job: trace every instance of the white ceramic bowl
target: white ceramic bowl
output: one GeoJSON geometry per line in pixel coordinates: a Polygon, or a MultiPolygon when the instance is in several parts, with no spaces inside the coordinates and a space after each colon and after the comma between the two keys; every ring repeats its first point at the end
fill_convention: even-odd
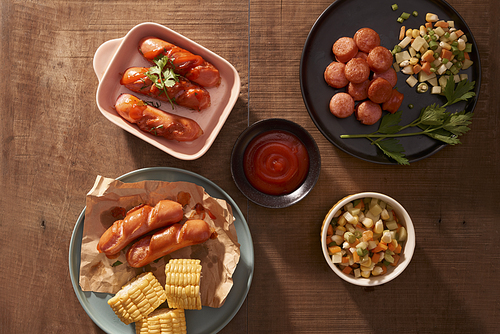
{"type": "Polygon", "coordinates": [[[409,215],[402,205],[389,196],[380,193],[372,192],[364,192],[348,196],[340,200],[330,209],[323,222],[321,229],[321,240],[322,250],[326,261],[332,270],[342,279],[350,283],[361,286],[375,286],[384,284],[394,279],[402,273],[411,261],[415,247],[415,233],[412,221],[409,215]],[[338,210],[344,207],[348,203],[357,199],[366,198],[364,197],[377,198],[384,201],[393,208],[401,223],[407,229],[407,239],[403,246],[400,260],[397,266],[388,268],[387,273],[379,276],[371,276],[368,278],[356,278],[352,275],[348,275],[342,272],[332,261],[328,251],[326,242],[327,232],[327,228],[335,214],[338,210]]]}
{"type": "Polygon", "coordinates": [[[227,61],[213,52],[176,32],[164,26],[155,23],[145,22],[134,27],[122,38],[110,40],[102,44],[96,51],[93,62],[94,70],[99,81],[96,97],[96,101],[99,109],[104,116],[113,123],[132,134],[169,154],[181,160],[194,160],[206,153],[213,143],[232,110],[239,96],[241,84],[239,75],[234,67],[227,61]],[[168,103],[162,103],[160,109],[193,119],[200,125],[204,132],[202,136],[191,142],[180,142],[154,136],[141,130],[137,126],[126,121],[118,115],[114,108],[117,97],[122,93],[130,93],[144,99],[142,95],[133,93],[119,83],[121,74],[129,67],[134,66],[151,67],[150,63],[146,61],[138,51],[138,44],[141,39],[148,36],[154,36],[158,37],[201,56],[216,67],[221,75],[221,84],[217,87],[207,88],[211,97],[211,106],[201,112],[194,111],[177,105],[173,111],[168,103]]]}

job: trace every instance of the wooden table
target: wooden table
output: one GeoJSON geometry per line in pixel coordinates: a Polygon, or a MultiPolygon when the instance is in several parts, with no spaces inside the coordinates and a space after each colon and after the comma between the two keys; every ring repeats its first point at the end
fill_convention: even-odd
{"type": "Polygon", "coordinates": [[[255,269],[252,284],[246,300],[237,314],[220,333],[329,333],[333,332],[374,333],[390,332],[421,333],[496,333],[500,324],[500,258],[496,248],[500,237],[498,215],[500,204],[500,136],[498,43],[500,3],[494,0],[474,1],[448,0],[464,18],[476,37],[482,63],[481,91],[471,131],[462,137],[462,144],[444,149],[430,157],[407,166],[373,164],[353,157],[334,147],[315,127],[302,101],[299,79],[299,63],[304,42],[315,20],[332,2],[324,0],[308,1],[143,1],[33,1],[27,2],[4,0],[1,6],[1,92],[0,223],[0,333],[103,333],[85,312],[74,293],[68,269],[68,250],[74,225],[85,204],[85,197],[98,174],[112,178],[143,167],[168,166],[190,170],[215,182],[234,199],[246,217],[254,241],[255,269]],[[98,82],[91,65],[95,51],[105,41],[123,36],[135,25],[147,21],[163,24],[204,46],[230,61],[240,73],[242,84],[239,99],[214,144],[204,156],[194,161],[182,161],[168,155],[115,126],[101,115],[94,101],[98,82]],[[346,195],[367,190],[385,193],[395,198],[406,207],[415,224],[417,243],[412,263],[395,281],[379,287],[363,288],[343,282],[332,272],[324,261],[319,242],[319,232],[324,216],[335,202],[346,195]],[[267,209],[249,202],[236,187],[230,175],[230,153],[238,134],[255,121],[272,117],[291,119],[306,128],[316,140],[322,155],[321,175],[315,188],[303,201],[287,209],[267,209]]]}

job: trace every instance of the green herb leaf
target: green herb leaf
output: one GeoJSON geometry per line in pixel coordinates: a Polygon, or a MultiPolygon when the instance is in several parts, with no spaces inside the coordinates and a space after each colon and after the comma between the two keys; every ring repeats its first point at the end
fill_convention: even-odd
{"type": "Polygon", "coordinates": [[[401,120],[402,111],[400,110],[393,114],[390,113],[386,115],[382,118],[380,126],[378,130],[379,134],[380,133],[390,134],[399,132],[401,130],[401,126],[398,125],[401,120]]]}
{"type": "Polygon", "coordinates": [[[444,129],[458,136],[463,134],[469,131],[471,129],[468,127],[472,121],[473,113],[470,112],[466,114],[464,110],[462,112],[451,114],[449,118],[443,128],[444,129]]]}
{"type": "Polygon", "coordinates": [[[173,69],[173,63],[168,57],[164,55],[160,55],[153,60],[156,65],[149,68],[145,75],[152,81],[155,86],[165,94],[174,109],[174,100],[169,97],[168,93],[167,88],[173,87],[178,80],[179,75],[176,74],[173,69]],[[167,67],[170,63],[171,67],[167,67]]]}
{"type": "Polygon", "coordinates": [[[422,109],[420,116],[420,122],[418,123],[425,125],[442,125],[447,116],[445,112],[446,110],[445,108],[437,106],[436,104],[432,104],[432,105],[426,107],[422,109]]]}
{"type": "Polygon", "coordinates": [[[443,107],[449,106],[455,103],[466,100],[470,98],[475,96],[475,93],[471,91],[475,85],[475,81],[471,82],[467,80],[463,80],[459,82],[456,88],[455,87],[454,77],[451,74],[448,79],[444,90],[444,94],[447,100],[447,102],[443,107]]]}
{"type": "Polygon", "coordinates": [[[409,161],[404,155],[404,148],[397,139],[393,138],[382,140],[372,142],[380,148],[384,154],[393,159],[399,164],[405,165],[409,165],[409,161]]]}

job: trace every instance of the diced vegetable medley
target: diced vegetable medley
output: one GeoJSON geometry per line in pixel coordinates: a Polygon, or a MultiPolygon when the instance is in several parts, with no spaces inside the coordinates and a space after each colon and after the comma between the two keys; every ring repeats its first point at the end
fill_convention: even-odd
{"type": "Polygon", "coordinates": [[[353,275],[357,278],[384,275],[387,271],[388,266],[397,266],[399,262],[401,253],[407,238],[406,228],[402,225],[393,209],[384,201],[369,197],[349,202],[342,208],[336,212],[328,227],[326,242],[331,260],[341,271],[348,275],[353,275]]]}
{"type": "Polygon", "coordinates": [[[464,32],[456,27],[454,21],[440,20],[436,14],[426,13],[426,23],[414,29],[401,26],[399,38],[400,42],[391,50],[395,57],[394,69],[410,76],[405,81],[412,87],[417,85],[417,90],[420,94],[429,90],[433,94],[441,94],[444,89],[449,76],[453,76],[456,83],[468,78],[466,74],[459,72],[470,67],[473,63],[469,56],[472,50],[472,43],[469,43],[464,32]]]}

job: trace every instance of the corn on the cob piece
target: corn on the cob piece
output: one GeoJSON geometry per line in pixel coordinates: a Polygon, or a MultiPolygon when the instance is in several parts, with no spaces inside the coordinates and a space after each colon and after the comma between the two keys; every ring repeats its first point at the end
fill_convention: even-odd
{"type": "Polygon", "coordinates": [[[138,321],[151,313],[161,304],[165,301],[167,297],[163,288],[157,279],[150,271],[139,275],[124,285],[120,291],[108,301],[108,303],[120,320],[126,324],[138,321]]]}
{"type": "Polygon", "coordinates": [[[170,308],[193,309],[201,309],[200,282],[202,267],[199,260],[195,259],[171,259],[165,268],[166,280],[165,290],[167,297],[167,301],[170,308]]]}
{"type": "Polygon", "coordinates": [[[135,323],[136,334],[182,334],[187,333],[185,317],[185,313],[183,309],[176,309],[162,308],[154,311],[146,318],[144,318],[135,323]]]}

